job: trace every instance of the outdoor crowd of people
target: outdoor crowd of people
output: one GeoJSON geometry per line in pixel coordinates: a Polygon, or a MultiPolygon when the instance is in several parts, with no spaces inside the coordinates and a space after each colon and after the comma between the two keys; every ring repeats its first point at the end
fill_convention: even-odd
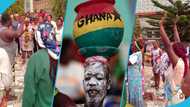
{"type": "MultiPolygon", "coordinates": [[[[50,79],[49,78],[49,74],[50,68],[55,70],[57,65],[51,64],[55,67],[49,67],[51,62],[57,62],[60,50],[62,38],[63,26],[63,16],[58,17],[54,22],[52,15],[47,12],[43,10],[38,11],[40,12],[28,13],[23,14],[25,15],[20,15],[16,13],[12,14],[3,13],[1,16],[0,33],[0,49],[1,53],[0,58],[1,56],[0,64],[1,68],[0,72],[1,76],[0,87],[1,85],[1,107],[5,107],[13,82],[13,76],[15,61],[16,56],[22,56],[22,64],[26,63],[26,59],[29,59],[26,70],[24,81],[23,103],[23,107],[47,107],[51,105],[51,100],[47,98],[46,101],[42,101],[38,100],[39,102],[34,103],[32,99],[36,99],[36,96],[40,96],[43,93],[38,93],[40,95],[36,95],[36,90],[40,90],[36,88],[36,85],[40,83],[40,79],[45,79],[46,76],[46,82],[49,80],[49,84],[40,85],[38,88],[43,87],[45,89],[51,89],[48,87],[53,86],[50,79]],[[49,102],[48,106],[44,105],[47,101],[49,102]],[[48,74],[45,76],[37,76],[37,72],[39,75],[43,75],[48,74]],[[43,72],[45,68],[48,72],[43,72]],[[44,54],[41,56],[37,55],[39,54],[44,54]],[[36,59],[37,56],[40,59],[36,59]],[[36,63],[39,62],[39,64],[36,63]]],[[[50,90],[48,92],[43,94],[53,97],[50,92],[50,90]]],[[[45,90],[41,90],[43,92],[45,90]]]]}
{"type": "MultiPolygon", "coordinates": [[[[175,41],[170,41],[170,40],[164,28],[164,18],[162,18],[160,22],[160,30],[161,42],[163,42],[163,48],[161,48],[160,42],[156,41],[152,42],[153,46],[150,50],[152,71],[154,80],[154,86],[155,90],[159,91],[161,88],[161,81],[163,82],[164,94],[163,92],[164,97],[164,101],[166,106],[176,104],[181,102],[188,98],[190,93],[189,92],[190,87],[188,85],[190,76],[189,73],[189,48],[182,43],[180,39],[179,33],[177,27],[177,22],[175,19],[173,26],[174,37],[173,40],[175,41]]],[[[128,96],[129,100],[129,104],[131,104],[135,107],[144,107],[144,97],[143,99],[144,93],[144,87],[143,83],[144,77],[144,54],[145,44],[142,39],[136,38],[134,38],[131,47],[131,54],[129,58],[128,73],[127,79],[128,83],[127,87],[129,95],[128,96]]]]}
{"type": "MultiPolygon", "coordinates": [[[[43,10],[39,11],[41,12],[35,13],[27,13],[24,15],[20,15],[16,14],[10,15],[5,13],[1,15],[0,40],[0,46],[4,55],[1,61],[5,60],[10,61],[11,64],[6,63],[3,69],[7,69],[7,71],[2,72],[2,81],[5,86],[3,88],[2,100],[1,101],[2,107],[6,106],[7,98],[11,89],[11,85],[13,82],[13,75],[11,75],[14,69],[15,59],[16,56],[21,55],[23,63],[27,63],[26,71],[24,77],[24,89],[22,97],[22,107],[51,107],[52,105],[55,107],[63,107],[67,106],[76,107],[76,105],[88,105],[92,107],[91,101],[96,100],[98,105],[105,105],[109,105],[109,103],[114,103],[119,104],[118,98],[114,97],[114,100],[112,96],[120,96],[122,91],[122,86],[115,83],[111,86],[115,88],[109,92],[109,97],[106,98],[107,103],[105,104],[103,102],[104,98],[106,97],[107,89],[111,89],[110,88],[109,84],[99,84],[103,79],[103,83],[108,81],[108,73],[104,74],[104,71],[111,72],[106,65],[101,61],[106,59],[101,57],[96,57],[95,59],[99,60],[96,64],[92,63],[87,60],[86,63],[91,68],[95,70],[93,72],[97,72],[96,81],[98,84],[94,85],[94,81],[85,80],[86,91],[83,88],[83,81],[84,71],[87,72],[92,73],[91,69],[84,69],[83,65],[85,62],[83,57],[78,52],[78,48],[74,42],[71,38],[64,38],[62,43],[63,21],[63,17],[59,17],[56,22],[53,21],[52,16],[43,10]],[[100,92],[96,98],[91,96],[93,96],[92,91],[89,91],[89,87],[96,87],[101,88],[96,92],[100,92]],[[84,91],[91,94],[86,103],[85,98],[84,91]],[[100,73],[97,71],[100,69],[94,69],[98,67],[103,71],[100,73]],[[60,62],[58,65],[58,59],[60,55],[60,62]],[[62,50],[59,49],[62,45],[62,50]],[[99,80],[101,75],[102,80],[99,80]],[[14,66],[12,68],[8,66],[14,66]],[[66,103],[62,103],[63,100],[66,103]],[[118,90],[116,92],[113,90],[118,90]]],[[[122,79],[119,81],[121,85],[123,79],[121,75],[124,75],[124,70],[122,73],[113,72],[117,74],[117,78],[122,79]]],[[[110,62],[114,70],[116,65],[116,60],[110,62]]],[[[122,68],[118,68],[117,72],[121,72],[122,68]]],[[[91,62],[95,58],[89,59],[91,62]]],[[[93,76],[88,78],[94,78],[93,76]]]]}

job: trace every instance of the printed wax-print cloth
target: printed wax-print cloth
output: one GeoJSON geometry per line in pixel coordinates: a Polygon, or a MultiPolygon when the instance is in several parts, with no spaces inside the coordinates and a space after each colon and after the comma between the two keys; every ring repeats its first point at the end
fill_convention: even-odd
{"type": "Polygon", "coordinates": [[[58,57],[60,53],[60,49],[57,43],[56,44],[55,34],[56,34],[52,24],[45,22],[47,23],[40,24],[37,30],[36,35],[36,39],[38,43],[41,48],[45,48],[48,49],[48,52],[52,58],[57,59],[58,59],[58,57]]]}
{"type": "Polygon", "coordinates": [[[161,56],[160,60],[161,59],[160,63],[161,62],[159,65],[159,69],[161,74],[162,75],[166,74],[164,73],[167,72],[170,65],[170,61],[168,56],[166,52],[164,52],[161,56]]]}
{"type": "Polygon", "coordinates": [[[25,31],[19,39],[20,41],[20,45],[22,50],[25,51],[32,51],[34,46],[32,45],[34,45],[33,42],[33,37],[32,32],[28,31],[25,31]]]}

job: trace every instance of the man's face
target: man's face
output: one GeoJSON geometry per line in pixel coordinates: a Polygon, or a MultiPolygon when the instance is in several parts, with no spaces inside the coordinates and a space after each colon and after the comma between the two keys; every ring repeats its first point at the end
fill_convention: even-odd
{"type": "Polygon", "coordinates": [[[87,103],[92,104],[99,104],[103,101],[105,96],[106,96],[108,87],[108,83],[109,84],[107,79],[106,78],[106,72],[108,72],[105,68],[103,64],[99,62],[94,62],[90,63],[87,67],[86,65],[85,71],[83,85],[84,83],[84,88],[85,90],[87,103]]]}
{"type": "Polygon", "coordinates": [[[51,21],[52,19],[52,17],[48,15],[47,18],[48,21],[51,21]]]}
{"type": "Polygon", "coordinates": [[[41,23],[43,22],[43,17],[39,17],[38,22],[41,23]]]}
{"type": "Polygon", "coordinates": [[[57,20],[56,24],[58,25],[56,26],[62,26],[62,24],[63,24],[61,20],[57,20]]]}

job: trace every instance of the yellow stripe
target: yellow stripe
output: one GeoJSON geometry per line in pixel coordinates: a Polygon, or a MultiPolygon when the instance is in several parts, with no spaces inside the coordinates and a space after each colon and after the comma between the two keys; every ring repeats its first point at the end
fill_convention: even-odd
{"type": "Polygon", "coordinates": [[[74,39],[75,38],[79,37],[87,33],[95,31],[100,29],[107,28],[124,28],[124,26],[123,21],[117,20],[115,22],[113,17],[111,21],[111,19],[107,21],[108,20],[100,20],[102,21],[97,20],[94,22],[90,23],[87,25],[85,25],[79,28],[77,24],[78,24],[78,21],[74,23],[74,33],[73,31],[74,35],[74,39]]]}

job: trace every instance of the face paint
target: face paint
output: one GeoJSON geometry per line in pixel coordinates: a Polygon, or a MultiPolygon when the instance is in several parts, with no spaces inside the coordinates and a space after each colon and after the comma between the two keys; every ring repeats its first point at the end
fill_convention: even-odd
{"type": "Polygon", "coordinates": [[[106,72],[107,72],[103,64],[99,62],[91,62],[93,63],[89,63],[85,68],[84,80],[83,82],[86,95],[86,101],[88,105],[94,105],[99,106],[103,102],[105,95],[106,97],[108,85],[106,77],[106,72]]]}

